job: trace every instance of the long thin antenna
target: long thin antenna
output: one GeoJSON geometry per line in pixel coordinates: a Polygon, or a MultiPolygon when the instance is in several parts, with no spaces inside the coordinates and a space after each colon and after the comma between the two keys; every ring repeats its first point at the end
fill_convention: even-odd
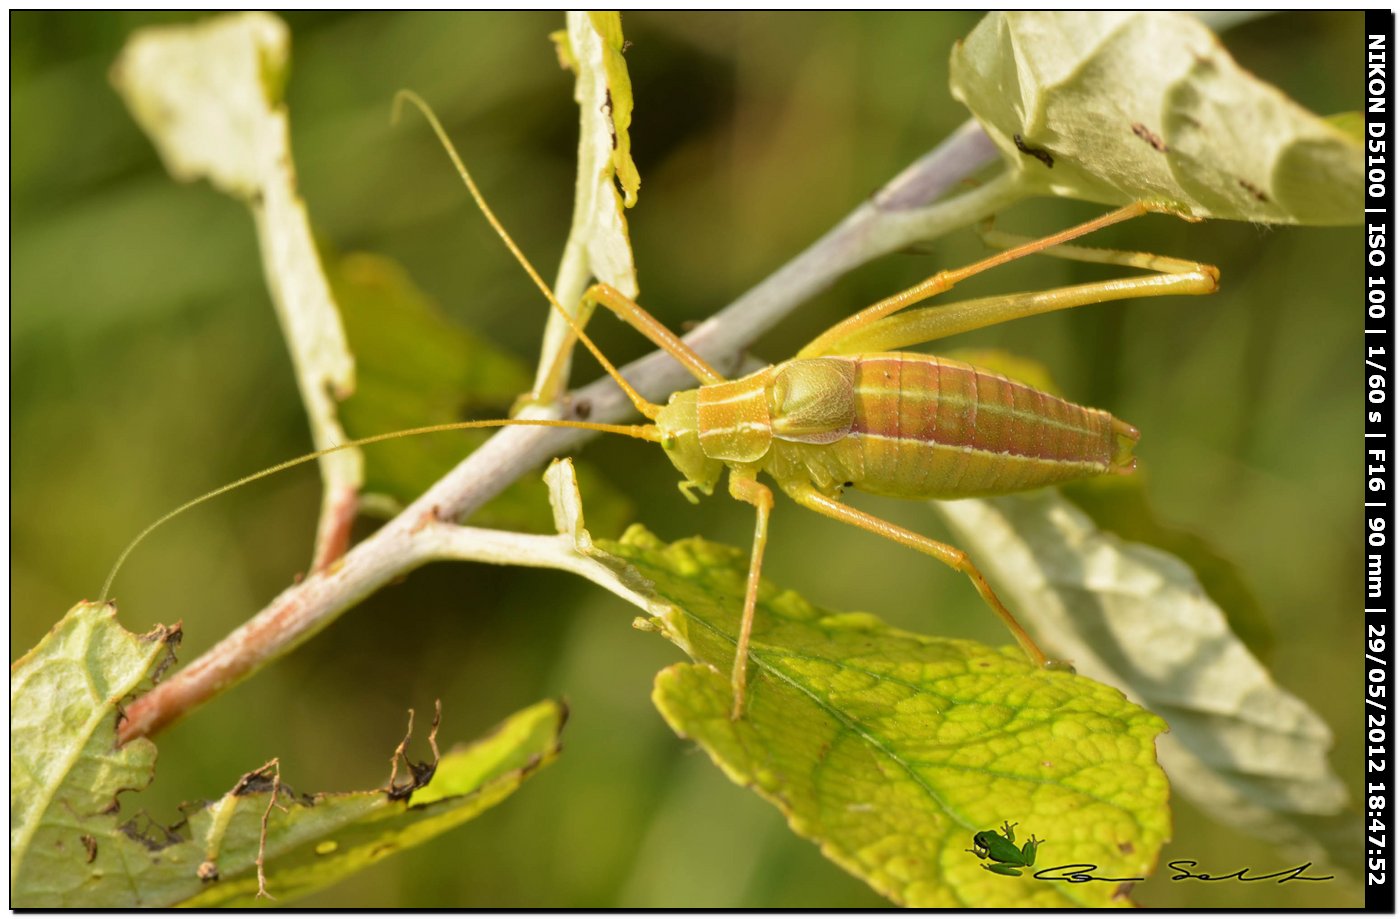
{"type": "Polygon", "coordinates": [[[579,339],[623,390],[636,409],[647,418],[655,420],[662,407],[642,398],[584,332],[582,328],[559,302],[550,288],[542,279],[502,225],[482,195],[440,122],[426,102],[410,90],[399,90],[395,97],[392,118],[393,123],[397,124],[401,113],[402,103],[406,100],[419,109],[433,129],[482,213],[517,261],[554,308],[559,313],[579,339]]]}
{"type": "Polygon", "coordinates": [[[468,429],[510,426],[563,427],[619,434],[658,443],[661,436],[653,425],[619,425],[574,421],[535,419],[497,419],[491,420],[444,423],[369,436],[305,454],[282,462],[219,487],[188,501],[160,517],[140,532],[120,554],[107,577],[101,592],[101,600],[105,602],[115,578],[132,552],[152,532],[173,518],[207,501],[255,481],[339,451],[404,437],[468,429]]]}

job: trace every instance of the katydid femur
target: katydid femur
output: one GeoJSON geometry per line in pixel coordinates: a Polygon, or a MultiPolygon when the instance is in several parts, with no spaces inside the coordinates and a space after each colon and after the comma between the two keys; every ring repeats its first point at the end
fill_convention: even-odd
{"type": "Polygon", "coordinates": [[[576,319],[563,307],[494,215],[434,114],[416,94],[401,92],[395,103],[410,102],[424,112],[484,217],[571,331],[544,378],[557,378],[575,339],[584,344],[650,424],[614,425],[582,421],[518,419],[454,422],[367,437],[295,458],[216,489],[177,508],[147,527],[121,554],[103,590],[104,598],[124,560],[147,534],[182,511],[249,482],[342,449],[424,433],[514,425],[580,428],[657,442],[684,477],[679,488],[694,503],[696,490],[710,496],[727,468],[729,494],[756,510],[754,537],[732,672],[733,718],[744,713],[751,635],[774,492],[758,478],[763,472],[798,504],[924,553],[965,574],[1034,664],[1052,665],[963,551],[841,503],[846,488],[908,499],[947,499],[1005,494],[1104,474],[1132,472],[1137,429],[1102,410],[1083,407],[966,363],[896,349],[1040,313],[1127,298],[1212,293],[1219,284],[1214,266],[1147,254],[1080,248],[1067,242],[1149,211],[1173,212],[1167,207],[1141,201],[1036,241],[988,230],[983,237],[1002,250],[964,268],[942,271],[835,324],[798,352],[794,358],[730,381],[637,303],[604,283],[585,292],[576,319]],[[1040,291],[988,297],[943,306],[908,309],[983,271],[1035,253],[1147,270],[1150,274],[1040,291]],[[644,399],[583,331],[600,304],[678,361],[702,385],[674,394],[664,407],[644,399]]]}

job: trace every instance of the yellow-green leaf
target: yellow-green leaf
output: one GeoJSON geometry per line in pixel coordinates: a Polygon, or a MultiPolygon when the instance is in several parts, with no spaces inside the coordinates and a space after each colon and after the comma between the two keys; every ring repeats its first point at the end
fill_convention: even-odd
{"type": "MultiPolygon", "coordinates": [[[[574,98],[579,107],[580,123],[574,208],[570,230],[553,292],[565,308],[574,315],[588,282],[594,278],[635,299],[639,289],[624,209],[636,203],[641,178],[630,155],[630,126],[633,104],[630,80],[622,54],[623,44],[620,13],[567,12],[564,36],[553,36],[561,62],[575,73],[574,98]]],[[[576,340],[564,319],[556,313],[550,316],[541,348],[541,359],[532,390],[536,402],[546,405],[558,399],[567,387],[571,350],[576,340]]]]}
{"type": "Polygon", "coordinates": [[[1358,223],[1362,196],[1362,149],[1359,136],[1303,109],[1283,93],[1239,67],[1212,32],[1192,16],[1179,13],[1025,12],[989,14],[953,51],[951,90],[978,118],[1026,187],[1111,205],[1146,199],[1161,202],[1194,216],[1276,223],[1334,225],[1358,223]]]}
{"type": "MultiPolygon", "coordinates": [[[[469,820],[513,793],[529,776],[556,758],[566,711],[559,702],[545,701],[518,712],[480,741],[442,757],[431,782],[406,801],[391,800],[382,789],[344,794],[323,794],[304,799],[289,795],[281,802],[288,810],[272,809],[268,817],[266,889],[281,901],[313,892],[390,855],[426,841],[469,820]]],[[[221,880],[181,903],[184,907],[256,906],[258,885],[255,867],[261,817],[267,809],[267,791],[238,798],[236,819],[222,834],[218,860],[221,880]]],[[[196,841],[207,837],[220,800],[190,817],[191,834],[196,841]]]]}
{"type": "Polygon", "coordinates": [[[746,715],[733,721],[730,677],[748,553],[696,539],[665,545],[636,527],[621,542],[597,544],[639,574],[629,585],[652,600],[655,626],[697,661],[661,672],[653,699],[675,731],[700,743],[733,781],[752,788],[783,811],[794,831],[817,842],[827,856],[896,902],[913,906],[1127,906],[1126,889],[1112,884],[1074,884],[992,874],[969,849],[974,834],[1011,821],[1043,841],[1035,869],[1088,862],[1112,877],[1146,877],[1169,831],[1166,778],[1156,764],[1154,740],[1163,723],[1115,690],[1083,677],[1035,668],[1014,651],[998,651],[973,642],[926,637],[891,628],[868,614],[825,611],[764,583],[756,616],[746,715]]]}
{"type": "Polygon", "coordinates": [[[275,158],[284,148],[285,119],[281,96],[290,54],[290,34],[285,22],[273,15],[253,12],[212,17],[192,25],[150,27],[134,31],[112,69],[111,78],[133,116],[152,141],[171,175],[182,182],[207,179],[225,193],[245,201],[255,197],[276,167],[275,158]]]}
{"type": "Polygon", "coordinates": [[[606,114],[611,120],[614,137],[612,160],[617,180],[623,191],[626,207],[635,206],[641,179],[630,153],[630,128],[634,103],[630,79],[623,56],[625,42],[622,32],[620,12],[588,12],[589,22],[601,40],[601,63],[607,81],[606,114]]]}
{"type": "Polygon", "coordinates": [[[633,103],[630,82],[621,52],[622,40],[620,15],[572,13],[567,16],[569,42],[577,68],[574,96],[581,112],[575,209],[569,244],[582,247],[592,275],[634,298],[637,294],[636,274],[623,208],[635,205],[641,180],[630,154],[630,126],[633,103]]]}

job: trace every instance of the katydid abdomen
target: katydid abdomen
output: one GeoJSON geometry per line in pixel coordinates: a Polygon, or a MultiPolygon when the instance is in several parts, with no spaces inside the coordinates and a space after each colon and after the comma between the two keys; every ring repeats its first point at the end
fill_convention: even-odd
{"type": "Polygon", "coordinates": [[[1104,411],[1080,406],[993,372],[958,361],[914,353],[879,353],[789,361],[741,380],[701,388],[698,393],[700,442],[713,459],[755,463],[781,485],[809,484],[832,496],[847,488],[908,499],[969,497],[1010,493],[1111,472],[1130,472],[1137,430],[1104,411]]]}
{"type": "Polygon", "coordinates": [[[848,437],[859,445],[859,463],[846,480],[862,491],[905,498],[952,498],[1004,494],[1132,468],[1131,448],[1138,432],[1104,411],[1080,406],[995,373],[957,361],[919,354],[885,353],[850,357],[854,364],[855,418],[848,437]]]}

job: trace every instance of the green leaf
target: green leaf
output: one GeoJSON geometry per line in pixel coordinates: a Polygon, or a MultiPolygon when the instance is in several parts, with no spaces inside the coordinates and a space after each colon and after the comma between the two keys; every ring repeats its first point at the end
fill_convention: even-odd
{"type": "Polygon", "coordinates": [[[256,865],[266,815],[265,854],[269,892],[278,898],[306,894],[401,849],[423,842],[496,804],[557,755],[565,711],[557,702],[542,702],[511,717],[488,738],[440,759],[431,782],[405,800],[384,788],[344,794],[297,795],[281,784],[276,807],[268,807],[273,788],[268,767],[245,775],[232,792],[190,811],[180,825],[169,829],[123,817],[118,811],[132,802],[117,795],[146,788],[154,776],[155,744],[142,738],[117,747],[116,730],[120,707],[168,661],[177,630],[157,629],[145,636],[134,636],[116,623],[114,606],[83,603],[74,608],[37,647],[11,667],[11,904],[27,908],[120,908],[186,905],[251,905],[258,888],[256,865]]]}
{"type": "MultiPolygon", "coordinates": [[[[426,293],[422,292],[398,263],[378,255],[355,253],[326,259],[329,279],[357,360],[359,381],[356,392],[341,405],[348,433],[358,438],[412,427],[463,420],[505,417],[514,398],[529,386],[529,374],[518,359],[449,319],[426,293]]],[[[366,489],[407,504],[490,436],[492,431],[463,431],[384,443],[366,449],[366,489]]]]}
{"type": "Polygon", "coordinates": [[[1176,788],[1220,822],[1272,842],[1291,855],[1344,867],[1360,863],[1360,834],[1337,831],[1355,817],[1349,813],[1346,788],[1327,763],[1333,736],[1324,721],[1305,704],[1277,683],[1228,626],[1225,617],[1184,563],[1167,553],[1098,531],[1088,517],[1052,489],[1023,495],[933,504],[964,548],[1050,654],[1071,661],[1080,673],[1117,687],[1164,717],[1172,730],[1159,743],[1161,761],[1176,788]]]}
{"type": "MultiPolygon", "coordinates": [[[[328,274],[356,358],[359,383],[355,393],[341,405],[341,413],[350,436],[365,437],[408,428],[457,421],[507,417],[513,400],[530,386],[529,372],[521,361],[488,340],[452,321],[429,295],[419,289],[400,264],[380,255],[353,253],[341,257],[327,256],[328,274]]],[[[490,430],[471,430],[389,441],[366,448],[366,490],[389,499],[386,510],[412,501],[494,433],[490,430]]],[[[544,485],[536,478],[519,479],[471,517],[475,525],[536,532],[551,532],[544,485]]],[[[586,463],[580,470],[600,532],[620,532],[631,515],[630,501],[586,463]]]]}
{"type": "Polygon", "coordinates": [[[116,623],[114,604],[81,603],[73,608],[38,645],[11,666],[10,844],[11,848],[10,890],[12,907],[115,905],[115,901],[99,894],[111,886],[103,881],[105,872],[117,865],[117,792],[144,788],[151,781],[156,753],[154,743],[140,738],[118,748],[115,731],[120,709],[171,657],[171,646],[179,640],[180,630],[159,628],[141,637],[128,632],[116,623]]]}
{"type": "Polygon", "coordinates": [[[559,459],[546,471],[559,536],[512,540],[518,558],[529,548],[530,564],[578,573],[649,613],[634,624],[665,635],[699,663],[671,668],[659,675],[653,700],[676,731],[701,743],[734,781],[750,786],[785,812],[794,831],[818,842],[824,854],[895,901],[911,905],[1123,905],[1127,888],[1096,884],[1062,884],[989,874],[968,852],[973,834],[1012,820],[1044,840],[1043,866],[1091,861],[1116,877],[1146,877],[1169,831],[1166,779],[1156,763],[1154,740],[1163,723],[1112,689],[1084,677],[1033,667],[1015,650],[999,651],[973,642],[932,638],[892,629],[868,614],[826,612],[764,581],[760,590],[749,670],[748,708],[742,720],[732,722],[729,679],[748,565],[747,552],[693,538],[666,546],[637,525],[618,542],[594,541],[585,527],[570,462],[559,459]]]}
{"type": "Polygon", "coordinates": [[[1359,136],[1303,109],[1280,91],[1239,67],[1211,31],[1191,16],[1178,13],[991,13],[953,50],[951,90],[978,118],[1027,188],[1109,204],[1150,199],[1197,217],[1322,225],[1354,224],[1360,220],[1363,155],[1359,136]]]}
{"type": "Polygon", "coordinates": [[[1106,686],[1080,676],[1037,669],[1012,650],[999,651],[968,641],[925,637],[891,628],[868,614],[829,612],[764,582],[755,621],[746,714],[731,721],[732,692],[729,681],[747,568],[747,552],[693,538],[666,546],[636,526],[618,543],[597,544],[641,576],[627,578],[630,587],[647,597],[655,613],[651,623],[699,663],[668,668],[657,679],[653,700],[675,731],[700,743],[734,782],[751,787],[782,810],[794,831],[819,843],[824,854],[896,902],[912,906],[1100,906],[1125,904],[1124,891],[1111,884],[1062,884],[990,874],[969,850],[973,834],[1010,821],[1047,842],[1039,850],[1039,867],[1089,861],[1112,877],[1146,877],[1169,831],[1167,783],[1155,760],[1154,740],[1163,723],[1106,686]]]}
{"type": "Polygon", "coordinates": [[[1365,117],[1362,112],[1354,110],[1327,116],[1324,120],[1345,134],[1354,138],[1358,144],[1364,143],[1365,117]]]}

